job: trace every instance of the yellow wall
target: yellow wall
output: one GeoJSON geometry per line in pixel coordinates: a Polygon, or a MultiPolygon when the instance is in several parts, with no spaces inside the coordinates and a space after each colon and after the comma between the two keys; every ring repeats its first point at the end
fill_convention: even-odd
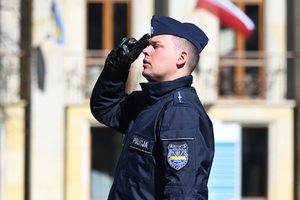
{"type": "Polygon", "coordinates": [[[3,193],[1,195],[4,199],[15,200],[24,200],[24,191],[25,153],[25,119],[24,115],[25,111],[25,104],[26,103],[22,102],[18,104],[3,105],[1,114],[1,118],[7,119],[5,121],[4,133],[5,145],[3,149],[2,156],[4,156],[4,164],[2,169],[4,173],[1,178],[3,180],[1,188],[3,193]]]}
{"type": "Polygon", "coordinates": [[[66,122],[67,120],[66,129],[66,179],[65,186],[66,190],[65,192],[66,200],[81,200],[90,199],[90,176],[91,172],[90,159],[90,128],[93,123],[97,126],[102,126],[94,118],[91,113],[88,105],[81,105],[79,106],[70,106],[66,108],[66,122]]]}

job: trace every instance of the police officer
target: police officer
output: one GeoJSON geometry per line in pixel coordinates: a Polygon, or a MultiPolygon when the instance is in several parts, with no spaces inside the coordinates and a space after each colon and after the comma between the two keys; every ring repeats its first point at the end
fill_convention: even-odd
{"type": "Polygon", "coordinates": [[[124,38],[117,49],[111,51],[106,60],[104,69],[96,83],[93,90],[90,103],[92,113],[98,121],[124,134],[123,148],[116,171],[113,184],[108,199],[112,200],[134,200],[191,199],[204,200],[208,199],[208,192],[207,185],[214,154],[214,141],[212,124],[203,107],[193,87],[191,74],[199,60],[199,55],[208,42],[208,38],[202,30],[193,24],[189,23],[182,23],[174,19],[165,16],[153,15],[151,22],[151,37],[147,33],[138,42],[133,38],[124,38]],[[142,51],[144,55],[143,64],[143,75],[149,82],[141,84],[141,91],[135,91],[128,95],[124,91],[131,63],[139,56],[142,51]]]}

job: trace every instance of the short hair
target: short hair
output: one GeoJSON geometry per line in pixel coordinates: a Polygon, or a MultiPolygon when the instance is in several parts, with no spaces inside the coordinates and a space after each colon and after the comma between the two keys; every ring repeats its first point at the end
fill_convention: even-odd
{"type": "Polygon", "coordinates": [[[174,48],[177,49],[183,49],[187,51],[189,55],[189,57],[187,61],[187,65],[190,70],[190,73],[192,73],[196,67],[199,61],[200,57],[199,51],[198,50],[196,46],[188,40],[187,39],[175,36],[174,36],[170,39],[172,40],[174,44],[174,48]]]}

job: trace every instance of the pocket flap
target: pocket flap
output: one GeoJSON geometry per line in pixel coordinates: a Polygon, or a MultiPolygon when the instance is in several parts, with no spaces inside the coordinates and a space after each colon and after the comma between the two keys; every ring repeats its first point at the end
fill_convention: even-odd
{"type": "Polygon", "coordinates": [[[195,137],[197,129],[182,129],[178,130],[178,129],[176,130],[167,130],[161,131],[160,137],[162,141],[180,140],[195,140],[195,137]]]}

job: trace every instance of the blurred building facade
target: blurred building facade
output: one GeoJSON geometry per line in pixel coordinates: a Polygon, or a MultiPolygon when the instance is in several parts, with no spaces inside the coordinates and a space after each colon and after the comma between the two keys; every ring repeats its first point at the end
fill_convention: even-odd
{"type": "MultiPolygon", "coordinates": [[[[110,50],[116,47],[124,36],[138,38],[150,30],[150,21],[153,14],[167,15],[176,19],[194,23],[203,29],[210,39],[209,43],[201,55],[199,66],[193,74],[195,87],[206,110],[214,123],[216,146],[216,155],[209,183],[210,191],[210,199],[273,200],[289,200],[300,199],[299,155],[300,147],[300,111],[299,107],[300,99],[300,62],[299,58],[300,42],[300,14],[296,8],[300,8],[300,1],[293,0],[231,0],[252,19],[257,27],[249,39],[245,39],[242,34],[222,25],[215,15],[203,9],[196,8],[197,0],[4,0],[0,0],[0,200],[98,200],[106,199],[113,179],[114,170],[122,147],[122,135],[100,124],[92,117],[89,107],[89,98],[91,90],[103,67],[105,59],[110,50]]],[[[141,75],[142,69],[142,55],[133,64],[127,86],[129,92],[139,89],[139,83],[146,81],[141,75]]]]}

